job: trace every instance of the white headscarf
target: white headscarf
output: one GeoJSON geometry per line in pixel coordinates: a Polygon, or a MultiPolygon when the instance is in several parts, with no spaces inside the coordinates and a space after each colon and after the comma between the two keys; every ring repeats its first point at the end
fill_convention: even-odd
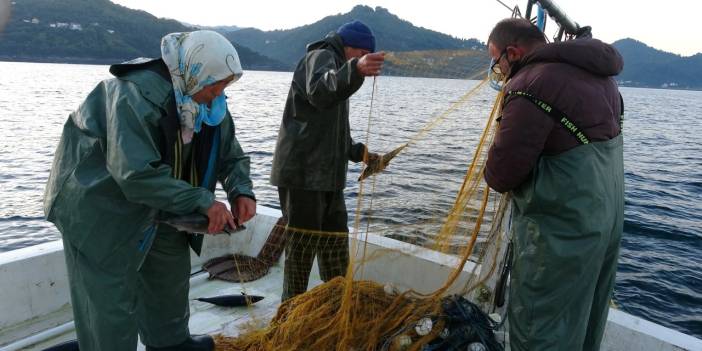
{"type": "Polygon", "coordinates": [[[174,87],[177,109],[179,115],[183,140],[186,144],[190,142],[194,132],[196,120],[201,110],[200,105],[191,99],[192,95],[200,91],[203,87],[214,83],[233,75],[232,83],[242,76],[243,72],[237,52],[230,42],[220,34],[214,31],[202,30],[198,31],[168,34],[162,38],[161,47],[162,58],[168,67],[174,87]]]}

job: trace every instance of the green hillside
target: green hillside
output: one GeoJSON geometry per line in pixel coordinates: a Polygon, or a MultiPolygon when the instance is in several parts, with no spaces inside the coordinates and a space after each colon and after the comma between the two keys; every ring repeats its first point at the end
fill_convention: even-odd
{"type": "Polygon", "coordinates": [[[464,40],[424,28],[415,26],[410,22],[403,20],[381,7],[373,8],[360,5],[353,8],[350,12],[326,17],[314,23],[288,30],[264,31],[252,28],[243,29],[228,33],[227,37],[267,56],[287,64],[293,67],[304,54],[306,45],[323,37],[343,24],[355,19],[362,21],[371,27],[376,37],[376,46],[378,50],[397,51],[437,50],[483,48],[483,44],[475,39],[464,40]]]}
{"type": "MultiPolygon", "coordinates": [[[[194,30],[177,21],[169,19],[160,19],[144,11],[134,10],[114,4],[107,0],[15,0],[12,4],[12,16],[4,31],[0,36],[0,57],[11,60],[21,60],[49,62],[80,62],[113,63],[139,57],[156,57],[160,55],[160,38],[167,33],[194,30]]],[[[285,65],[263,56],[234,42],[238,50],[244,68],[272,69],[276,70],[285,69],[285,65]]]]}
{"type": "MultiPolygon", "coordinates": [[[[155,57],[159,55],[159,39],[167,33],[193,30],[197,28],[169,19],[158,18],[146,12],[127,8],[105,0],[12,0],[11,18],[0,35],[0,60],[23,61],[87,63],[114,63],[138,57],[155,57]]],[[[398,17],[383,7],[373,8],[359,5],[347,13],[328,16],[310,24],[287,30],[263,31],[253,28],[240,28],[233,23],[211,28],[221,32],[235,44],[245,69],[270,70],[292,70],[304,53],[307,44],[320,39],[346,22],[357,19],[369,24],[376,36],[378,49],[388,52],[387,63],[383,74],[390,75],[451,78],[482,77],[489,61],[484,44],[475,39],[461,39],[414,25],[398,17]]],[[[617,78],[621,85],[643,87],[689,89],[702,89],[702,53],[687,57],[661,51],[633,39],[624,39],[613,43],[625,59],[624,71],[617,78]]]]}
{"type": "Polygon", "coordinates": [[[617,41],[613,44],[620,52],[624,58],[624,71],[616,78],[624,85],[631,86],[673,88],[692,89],[702,89],[702,52],[688,57],[684,57],[652,48],[643,43],[633,39],[628,38],[617,41]]]}
{"type": "Polygon", "coordinates": [[[386,63],[382,73],[385,75],[410,76],[418,77],[437,78],[482,79],[486,74],[490,59],[486,51],[462,49],[464,50],[432,50],[397,52],[391,52],[386,55],[386,63]]]}

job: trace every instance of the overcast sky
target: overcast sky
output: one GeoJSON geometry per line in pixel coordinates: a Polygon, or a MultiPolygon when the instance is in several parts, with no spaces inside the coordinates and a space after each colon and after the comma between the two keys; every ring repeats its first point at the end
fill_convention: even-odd
{"type": "MultiPolygon", "coordinates": [[[[265,0],[243,1],[219,0],[111,0],[116,3],[132,8],[145,10],[158,17],[172,18],[193,24],[208,25],[235,25],[241,27],[254,27],[264,30],[287,29],[315,22],[325,16],[348,12],[356,5],[381,6],[413,24],[462,38],[475,38],[485,41],[493,25],[499,20],[510,15],[509,11],[495,0],[439,0],[423,1],[401,0],[315,0],[279,1],[265,0]]],[[[670,0],[664,1],[642,0],[554,0],[574,20],[581,25],[592,25],[595,37],[609,42],[628,37],[636,39],[658,49],[687,56],[702,52],[702,31],[699,24],[702,0],[670,0]]],[[[502,0],[510,6],[518,5],[523,10],[527,0],[502,0]]]]}

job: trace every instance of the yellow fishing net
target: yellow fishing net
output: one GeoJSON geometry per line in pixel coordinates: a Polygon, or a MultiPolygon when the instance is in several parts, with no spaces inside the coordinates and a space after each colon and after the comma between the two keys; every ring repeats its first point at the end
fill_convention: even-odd
{"type": "MultiPolygon", "coordinates": [[[[483,79],[436,113],[408,138],[384,143],[384,150],[396,152],[388,168],[416,150],[432,146],[421,144],[423,140],[448,119],[476,106],[493,106],[483,112],[482,130],[471,154],[465,155],[464,177],[455,194],[437,194],[445,198],[453,198],[452,205],[442,213],[431,213],[412,223],[387,223],[381,214],[387,201],[407,201],[398,193],[398,200],[376,201],[374,193],[389,181],[382,172],[370,175],[359,183],[354,224],[349,232],[325,232],[286,227],[283,221],[276,225],[284,230],[285,242],[273,239],[274,245],[284,246],[286,256],[293,251],[311,261],[316,259],[321,271],[340,269],[346,273],[282,302],[276,314],[264,328],[253,326],[236,337],[217,335],[217,350],[344,350],[418,350],[438,338],[446,338],[446,320],[438,317],[445,313],[446,297],[455,294],[466,297],[488,313],[493,311],[495,286],[506,244],[504,223],[507,198],[490,191],[482,177],[488,149],[495,133],[502,95],[490,90],[483,79]],[[411,260],[431,260],[438,263],[431,270],[411,272],[411,260]],[[401,239],[409,232],[430,238],[416,245],[401,239]],[[406,286],[404,278],[410,275],[424,275],[416,278],[427,283],[420,286],[406,286]]],[[[373,79],[365,144],[373,150],[372,129],[374,105],[378,100],[376,83],[373,79]]],[[[484,57],[477,59],[469,54],[453,53],[454,60],[473,60],[476,72],[485,72],[486,64],[484,57]]],[[[299,286],[304,291],[310,283],[304,278],[310,271],[304,264],[301,273],[288,275],[303,278],[285,283],[299,286]]],[[[408,64],[403,58],[421,54],[405,53],[395,55],[394,65],[408,64]]],[[[418,75],[422,74],[422,68],[417,66],[418,75]]]]}

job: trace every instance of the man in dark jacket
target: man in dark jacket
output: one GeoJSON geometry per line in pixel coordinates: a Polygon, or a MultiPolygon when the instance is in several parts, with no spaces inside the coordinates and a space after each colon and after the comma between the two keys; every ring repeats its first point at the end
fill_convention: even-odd
{"type": "Polygon", "coordinates": [[[345,274],[348,263],[348,238],[347,215],[343,194],[349,160],[354,162],[367,161],[378,156],[368,153],[363,143],[355,143],[350,136],[349,115],[349,97],[362,86],[365,76],[375,76],[379,74],[384,60],[384,53],[375,53],[375,39],[370,29],[358,20],[344,25],[321,40],[308,45],[306,54],[299,62],[295,71],[286,104],[275,151],[271,175],[271,183],[278,187],[281,207],[288,228],[282,300],[306,292],[310,271],[316,255],[318,260],[321,278],[325,281],[345,274]]]}
{"type": "Polygon", "coordinates": [[[615,279],[620,240],[623,227],[623,142],[620,127],[623,106],[614,78],[623,68],[622,58],[613,47],[594,39],[583,39],[547,44],[542,33],[528,21],[521,19],[506,19],[497,24],[488,38],[489,55],[496,61],[493,70],[507,76],[501,122],[488,156],[485,179],[492,188],[500,192],[511,192],[513,204],[512,241],[515,249],[508,310],[511,350],[598,350],[602,338],[615,279]]]}

